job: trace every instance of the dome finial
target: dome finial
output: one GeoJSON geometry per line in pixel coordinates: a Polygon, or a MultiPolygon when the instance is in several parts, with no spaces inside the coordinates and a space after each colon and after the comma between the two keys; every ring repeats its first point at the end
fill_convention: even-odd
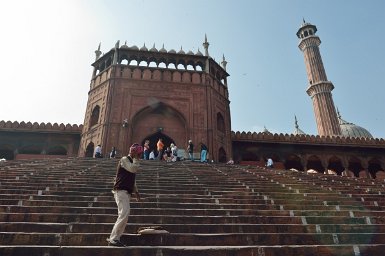
{"type": "Polygon", "coordinates": [[[296,115],[295,116],[295,129],[293,134],[296,135],[305,135],[305,131],[304,133],[299,127],[296,115]]]}

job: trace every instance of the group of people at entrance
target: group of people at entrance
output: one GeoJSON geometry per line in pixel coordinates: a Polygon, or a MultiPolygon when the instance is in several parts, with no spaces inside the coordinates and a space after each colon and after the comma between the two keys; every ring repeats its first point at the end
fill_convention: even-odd
{"type": "Polygon", "coordinates": [[[174,162],[179,160],[178,155],[178,149],[175,143],[171,143],[165,150],[165,145],[162,138],[159,138],[159,139],[156,145],[156,151],[150,149],[150,141],[146,140],[143,147],[144,149],[143,159],[146,160],[159,160],[159,161],[163,160],[167,162],[174,162]]]}
{"type": "MultiPolygon", "coordinates": [[[[175,162],[183,159],[183,155],[182,157],[178,155],[178,149],[177,145],[173,142],[168,146],[165,145],[162,138],[159,138],[156,144],[156,149],[151,150],[150,145],[150,141],[146,140],[143,146],[143,160],[157,160],[161,161],[163,160],[167,162],[175,162]]],[[[204,143],[200,143],[200,162],[208,162],[208,147],[204,143]]],[[[193,140],[189,140],[186,148],[188,155],[188,159],[195,162],[194,155],[194,145],[192,141],[193,140]]]]}
{"type": "MultiPolygon", "coordinates": [[[[143,146],[143,155],[142,159],[147,160],[157,160],[161,161],[163,160],[167,162],[175,162],[181,160],[183,157],[178,156],[178,148],[174,142],[170,143],[170,145],[166,147],[164,143],[162,138],[159,138],[156,144],[156,149],[150,150],[150,141],[146,140],[143,146]]],[[[192,161],[198,160],[202,162],[208,163],[208,147],[204,143],[200,142],[200,159],[194,159],[194,145],[192,141],[193,140],[189,140],[186,148],[188,155],[188,159],[192,161]]],[[[103,157],[101,144],[96,146],[94,153],[94,158],[101,158],[103,157]]],[[[117,150],[113,146],[107,157],[111,158],[115,158],[117,155],[117,150]]]]}

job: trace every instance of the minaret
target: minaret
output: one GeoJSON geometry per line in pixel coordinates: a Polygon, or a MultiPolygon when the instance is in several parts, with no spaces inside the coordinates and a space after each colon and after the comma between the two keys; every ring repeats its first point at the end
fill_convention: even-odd
{"type": "Polygon", "coordinates": [[[341,135],[341,132],[335,107],[333,101],[331,92],[334,88],[332,82],[328,81],[320,54],[319,47],[321,41],[319,37],[315,35],[317,30],[316,26],[306,22],[303,19],[303,24],[296,34],[300,41],[298,46],[304,54],[305,63],[306,67],[309,84],[306,93],[312,98],[315,117],[317,125],[318,133],[321,136],[326,136],[341,135]]]}
{"type": "Polygon", "coordinates": [[[205,40],[203,44],[203,46],[205,50],[205,56],[209,56],[209,52],[208,51],[209,44],[207,40],[207,36],[205,33],[205,40]]]}

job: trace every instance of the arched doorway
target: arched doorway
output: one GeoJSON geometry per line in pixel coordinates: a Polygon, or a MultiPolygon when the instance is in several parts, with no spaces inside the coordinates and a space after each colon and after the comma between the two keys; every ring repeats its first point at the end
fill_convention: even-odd
{"type": "Polygon", "coordinates": [[[286,170],[294,169],[300,171],[304,171],[304,169],[301,163],[301,158],[296,155],[290,155],[286,157],[285,163],[284,165],[286,170]]]}
{"type": "Polygon", "coordinates": [[[324,171],[324,169],[321,162],[320,158],[315,155],[313,155],[308,158],[307,170],[314,169],[312,170],[316,170],[319,173],[323,173],[324,171]]]}
{"type": "Polygon", "coordinates": [[[85,154],[85,157],[93,157],[94,147],[94,143],[92,142],[90,142],[87,146],[85,154]]]}
{"type": "Polygon", "coordinates": [[[224,147],[220,147],[218,153],[218,161],[221,163],[226,163],[227,161],[226,151],[222,148],[224,147]]]}
{"type": "Polygon", "coordinates": [[[355,177],[359,177],[359,173],[363,170],[360,159],[359,159],[355,157],[351,157],[349,160],[349,164],[348,169],[353,172],[355,177]]]}
{"type": "Polygon", "coordinates": [[[344,167],[342,166],[342,162],[338,157],[334,156],[329,159],[328,170],[332,170],[336,172],[339,175],[341,175],[344,170],[344,167]]]}
{"type": "Polygon", "coordinates": [[[371,159],[368,163],[368,170],[371,176],[371,177],[375,179],[377,174],[377,172],[382,171],[381,164],[380,160],[375,158],[371,159]]]}

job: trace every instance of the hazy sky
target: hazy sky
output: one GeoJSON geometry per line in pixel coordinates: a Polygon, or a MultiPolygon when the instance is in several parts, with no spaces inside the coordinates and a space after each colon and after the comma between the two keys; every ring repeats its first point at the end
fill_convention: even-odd
{"type": "Polygon", "coordinates": [[[73,0],[51,1],[36,0],[12,1],[3,2],[0,11],[1,36],[0,45],[1,54],[0,69],[0,120],[81,124],[83,123],[92,69],[91,64],[95,59],[94,51],[101,42],[101,52],[106,52],[113,48],[117,40],[128,45],[146,46],[151,48],[153,44],[159,49],[164,44],[166,49],[189,50],[196,52],[198,48],[203,52],[202,44],[206,32],[210,45],[208,53],[220,63],[223,53],[228,61],[227,70],[230,75],[228,82],[231,105],[232,131],[262,132],[264,126],[272,132],[283,133],[292,133],[294,129],[294,115],[296,115],[301,129],[309,134],[317,134],[311,98],[306,94],[307,78],[303,55],[299,48],[296,33],[303,19],[317,26],[321,41],[320,50],[328,79],[334,84],[333,101],[345,120],[361,126],[370,131],[374,137],[385,139],[385,0],[379,0],[234,0],[199,0],[193,1],[171,0],[73,0]]]}

